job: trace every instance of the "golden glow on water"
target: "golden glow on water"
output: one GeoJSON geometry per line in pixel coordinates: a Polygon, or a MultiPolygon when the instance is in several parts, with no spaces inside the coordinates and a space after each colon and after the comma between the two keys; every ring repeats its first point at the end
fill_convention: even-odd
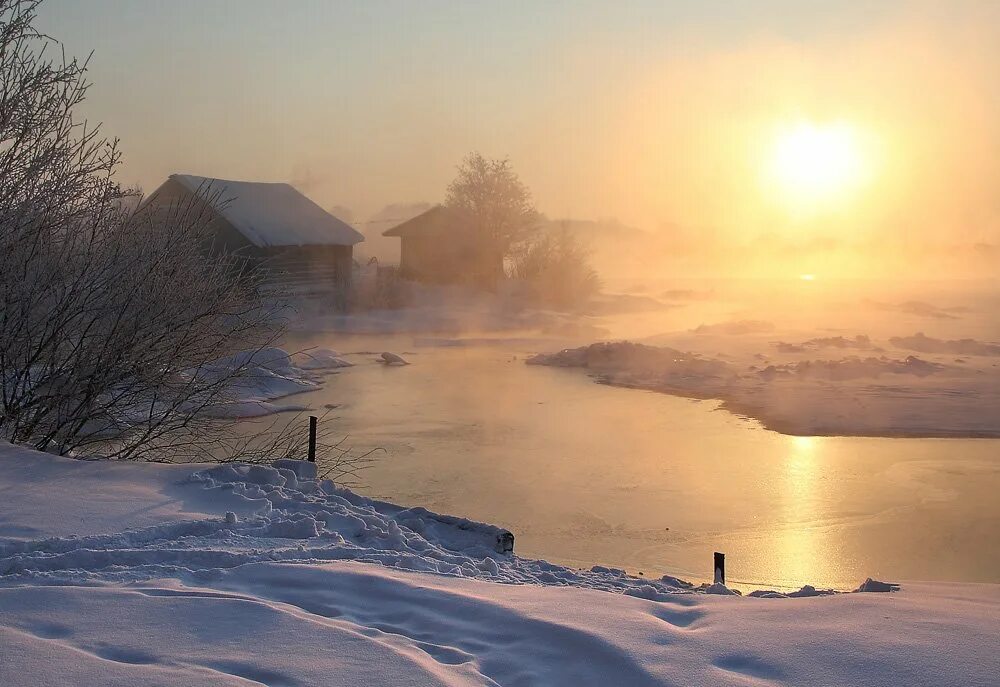
{"type": "Polygon", "coordinates": [[[781,563],[777,567],[786,583],[795,585],[809,581],[818,567],[827,567],[827,552],[816,535],[817,522],[823,518],[818,505],[822,500],[821,440],[815,437],[796,436],[788,438],[788,448],[785,456],[780,495],[783,521],[777,544],[777,553],[781,563]]]}
{"type": "Polygon", "coordinates": [[[799,454],[811,454],[815,448],[817,439],[815,437],[805,436],[794,436],[790,437],[793,446],[799,454]]]}

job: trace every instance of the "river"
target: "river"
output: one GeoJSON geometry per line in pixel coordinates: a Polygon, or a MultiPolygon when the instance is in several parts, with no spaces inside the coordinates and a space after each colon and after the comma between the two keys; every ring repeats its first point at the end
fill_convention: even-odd
{"type": "Polygon", "coordinates": [[[525,365],[524,357],[552,345],[528,340],[445,342],[404,335],[378,336],[316,334],[292,337],[286,345],[293,350],[318,345],[337,349],[356,365],[328,378],[324,388],[294,399],[315,408],[336,404],[330,415],[338,432],[360,450],[381,446],[386,452],[364,476],[363,494],[504,526],[515,533],[517,554],[580,567],[603,564],[650,576],[669,574],[698,581],[710,578],[713,551],[726,552],[728,578],[738,587],[796,588],[804,584],[850,589],[869,576],[889,580],[1000,581],[1000,498],[1000,441],[983,439],[905,439],[787,436],[762,429],[758,422],[718,410],[718,403],[600,385],[578,371],[525,365]],[[412,365],[390,368],[374,361],[378,350],[404,352],[412,365]]]}

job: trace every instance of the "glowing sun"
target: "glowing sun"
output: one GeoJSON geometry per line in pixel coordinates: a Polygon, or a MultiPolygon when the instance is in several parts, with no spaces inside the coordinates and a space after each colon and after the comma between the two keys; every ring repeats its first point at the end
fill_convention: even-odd
{"type": "Polygon", "coordinates": [[[862,185],[870,175],[870,164],[857,129],[846,123],[817,124],[806,122],[799,122],[779,130],[774,137],[766,167],[766,176],[783,200],[797,206],[819,205],[842,199],[862,185]]]}

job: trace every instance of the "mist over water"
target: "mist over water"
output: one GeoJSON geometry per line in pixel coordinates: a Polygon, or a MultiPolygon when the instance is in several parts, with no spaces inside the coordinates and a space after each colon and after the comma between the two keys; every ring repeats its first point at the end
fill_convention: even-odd
{"type": "MultiPolygon", "coordinates": [[[[616,312],[580,316],[545,335],[537,328],[516,332],[484,329],[485,314],[467,315],[453,309],[446,331],[434,333],[407,322],[412,331],[374,334],[312,333],[289,337],[287,348],[330,347],[357,364],[330,379],[323,390],[297,397],[316,409],[334,403],[335,426],[356,448],[385,447],[386,453],[365,476],[364,494],[499,524],[516,533],[518,554],[583,567],[609,565],[652,576],[671,574],[696,580],[709,579],[712,551],[727,552],[730,578],[740,587],[822,585],[848,589],[866,577],[997,581],[998,552],[985,544],[1000,523],[998,440],[791,436],[763,429],[760,422],[721,410],[719,402],[602,385],[577,370],[524,365],[526,356],[608,339],[681,343],[734,360],[774,354],[774,342],[863,334],[877,342],[921,331],[932,337],[1000,340],[996,319],[997,291],[984,282],[841,282],[795,280],[682,280],[617,284],[625,293],[662,302],[616,301],[616,312]],[[712,323],[755,322],[763,331],[711,335],[712,323]],[[396,369],[372,362],[380,350],[402,352],[413,364],[396,369]]],[[[876,354],[900,359],[911,352],[889,347],[876,354]]],[[[812,357],[834,358],[858,351],[823,351],[812,357]]]]}

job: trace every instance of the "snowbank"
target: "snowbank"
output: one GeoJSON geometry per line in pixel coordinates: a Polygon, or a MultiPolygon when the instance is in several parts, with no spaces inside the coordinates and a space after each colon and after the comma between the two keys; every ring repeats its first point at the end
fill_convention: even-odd
{"type": "MultiPolygon", "coordinates": [[[[207,407],[204,412],[211,417],[228,418],[248,418],[268,415],[280,412],[306,410],[308,406],[297,404],[276,404],[271,401],[295,394],[315,390],[320,387],[320,382],[308,374],[302,360],[297,366],[285,349],[273,347],[260,350],[248,350],[224,357],[189,372],[210,380],[214,378],[223,379],[234,370],[241,370],[240,374],[228,383],[221,401],[207,407]]],[[[316,367],[329,366],[327,358],[318,358],[322,363],[316,367]]]]}
{"type": "Polygon", "coordinates": [[[751,334],[769,333],[775,330],[776,326],[772,322],[760,320],[738,320],[711,324],[704,324],[700,325],[693,330],[697,334],[719,334],[737,336],[751,334]]]}
{"type": "MultiPolygon", "coordinates": [[[[210,510],[202,518],[187,520],[176,517],[179,511],[167,511],[166,522],[127,530],[88,531],[65,536],[64,524],[78,517],[77,503],[61,503],[53,516],[34,510],[34,538],[0,543],[0,580],[40,583],[134,582],[168,575],[193,580],[214,579],[223,570],[250,563],[279,560],[287,562],[353,560],[412,570],[509,583],[580,586],[647,596],[669,594],[692,587],[671,578],[653,581],[630,577],[620,571],[598,567],[585,572],[513,556],[513,534],[499,527],[365,498],[326,480],[316,481],[313,465],[284,460],[273,467],[232,464],[204,467],[185,478],[183,485],[172,481],[162,485],[166,492],[210,510]]],[[[147,478],[157,479],[159,466],[144,466],[147,478]]],[[[96,492],[102,491],[96,478],[87,486],[96,492]]],[[[122,522],[132,525],[127,516],[118,510],[122,522]]],[[[168,470],[169,477],[176,479],[176,470],[168,470]]]]}
{"type": "Polygon", "coordinates": [[[768,428],[790,434],[815,435],[947,437],[1000,437],[1000,421],[995,410],[1000,406],[1000,367],[986,363],[976,364],[911,356],[900,359],[881,356],[804,359],[798,354],[828,347],[852,350],[873,345],[864,335],[849,339],[838,337],[811,340],[797,346],[779,342],[778,353],[793,356],[779,361],[759,353],[744,356],[686,352],[671,346],[653,346],[629,342],[600,343],[530,357],[526,363],[586,369],[603,383],[658,391],[695,398],[716,398],[722,400],[724,409],[755,418],[768,428]]]}
{"type": "Polygon", "coordinates": [[[296,364],[300,369],[307,370],[316,370],[335,369],[353,366],[353,363],[346,360],[337,352],[330,349],[322,348],[301,353],[296,357],[296,364]]]}
{"type": "Polygon", "coordinates": [[[890,343],[897,347],[924,353],[982,356],[1000,356],[1000,344],[984,342],[969,338],[953,340],[945,340],[928,337],[922,331],[911,336],[890,338],[890,343]]]}
{"type": "Polygon", "coordinates": [[[781,341],[774,341],[770,344],[782,353],[803,353],[826,348],[870,350],[874,347],[868,335],[857,335],[851,339],[843,336],[825,337],[816,337],[797,344],[781,341]]]}

